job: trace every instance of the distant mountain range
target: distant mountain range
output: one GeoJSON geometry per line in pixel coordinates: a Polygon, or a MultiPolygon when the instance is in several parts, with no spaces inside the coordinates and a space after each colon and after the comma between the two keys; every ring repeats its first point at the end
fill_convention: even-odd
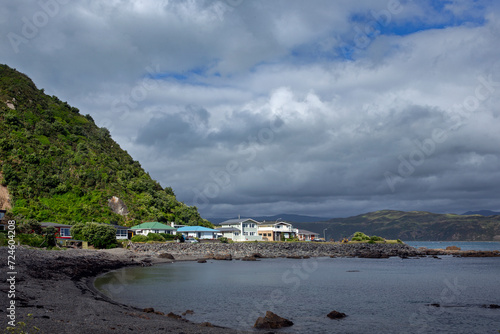
{"type": "Polygon", "coordinates": [[[500,212],[497,212],[489,210],[480,210],[478,211],[469,211],[462,214],[465,215],[476,215],[489,216],[493,216],[500,215],[500,212]]]}
{"type": "Polygon", "coordinates": [[[389,210],[383,210],[346,218],[336,218],[323,222],[312,223],[304,222],[293,223],[295,227],[323,234],[324,228],[327,239],[331,238],[338,240],[343,237],[349,237],[357,231],[363,232],[369,235],[375,235],[390,239],[400,239],[404,241],[420,240],[437,241],[483,241],[500,240],[500,216],[465,215],[447,214],[437,214],[428,212],[414,211],[409,212],[389,210]]]}

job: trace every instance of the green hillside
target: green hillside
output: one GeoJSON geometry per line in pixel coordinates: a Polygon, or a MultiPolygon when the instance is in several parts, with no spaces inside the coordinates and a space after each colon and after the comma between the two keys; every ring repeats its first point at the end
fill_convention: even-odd
{"type": "Polygon", "coordinates": [[[54,222],[113,222],[130,225],[146,221],[173,221],[184,224],[212,226],[209,222],[201,218],[196,207],[190,207],[178,201],[170,187],[164,188],[149,176],[136,161],[112,139],[107,129],[97,127],[90,115],[81,115],[77,109],[53,96],[45,95],[43,89],[38,89],[28,77],[4,65],[0,65],[0,184],[0,205],[8,209],[9,216],[19,219],[31,219],[54,222]],[[114,213],[107,203],[114,195],[125,203],[128,211],[126,215],[114,213]],[[7,190],[10,198],[7,202],[7,190]]]}
{"type": "Polygon", "coordinates": [[[294,226],[323,234],[323,229],[328,228],[325,232],[327,238],[333,238],[337,240],[343,237],[348,237],[358,231],[371,235],[375,235],[390,239],[399,239],[407,241],[417,240],[442,241],[456,241],[460,240],[483,241],[500,240],[500,216],[463,215],[445,214],[440,214],[418,211],[405,212],[403,211],[383,210],[346,218],[336,218],[325,222],[307,223],[294,223],[294,226]]]}

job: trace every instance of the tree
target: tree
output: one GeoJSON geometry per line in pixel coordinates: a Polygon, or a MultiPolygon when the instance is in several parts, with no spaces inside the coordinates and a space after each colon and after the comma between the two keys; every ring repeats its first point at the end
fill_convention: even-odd
{"type": "Polygon", "coordinates": [[[71,228],[71,234],[74,238],[79,240],[88,241],[92,245],[97,248],[112,248],[116,246],[116,229],[110,225],[94,223],[78,223],[71,228]]]}

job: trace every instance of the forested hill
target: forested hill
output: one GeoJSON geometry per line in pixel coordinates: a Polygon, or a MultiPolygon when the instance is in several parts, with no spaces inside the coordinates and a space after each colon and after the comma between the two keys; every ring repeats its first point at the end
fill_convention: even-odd
{"type": "Polygon", "coordinates": [[[404,241],[420,240],[457,241],[461,240],[468,241],[483,241],[500,240],[500,216],[485,217],[480,215],[439,214],[420,211],[409,211],[383,210],[346,218],[336,218],[325,222],[305,223],[294,223],[294,226],[320,233],[323,237],[323,230],[328,239],[333,238],[337,240],[343,237],[348,237],[358,231],[371,235],[375,235],[390,239],[400,239],[404,241]]]}
{"type": "Polygon", "coordinates": [[[8,215],[20,219],[33,219],[42,222],[54,222],[65,223],[93,221],[107,223],[114,222],[130,226],[145,221],[173,221],[184,224],[212,226],[209,222],[201,218],[196,207],[190,207],[178,201],[170,187],[164,188],[149,176],[136,161],[111,138],[108,129],[97,127],[90,115],[81,115],[77,109],[53,96],[48,96],[25,75],[5,65],[0,65],[0,164],[0,207],[8,209],[8,215]],[[112,197],[118,197],[127,206],[112,210],[108,204],[112,197]]]}

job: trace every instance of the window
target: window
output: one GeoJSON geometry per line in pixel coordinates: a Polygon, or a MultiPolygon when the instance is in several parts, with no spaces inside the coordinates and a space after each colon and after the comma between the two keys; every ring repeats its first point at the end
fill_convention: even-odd
{"type": "Polygon", "coordinates": [[[116,236],[119,237],[126,237],[128,236],[127,231],[126,229],[117,229],[117,231],[116,236]]]}
{"type": "Polygon", "coordinates": [[[235,232],[234,234],[235,236],[239,236],[241,234],[239,232],[235,232]]]}
{"type": "Polygon", "coordinates": [[[71,237],[70,230],[70,228],[61,228],[60,231],[60,236],[63,237],[71,237]]]}
{"type": "Polygon", "coordinates": [[[250,232],[250,235],[253,236],[255,235],[255,232],[250,232]]]}
{"type": "Polygon", "coordinates": [[[250,224],[251,229],[252,228],[255,228],[255,224],[250,224]]]}
{"type": "Polygon", "coordinates": [[[243,234],[244,236],[248,236],[248,232],[244,232],[243,234]]]}
{"type": "Polygon", "coordinates": [[[248,226],[248,224],[243,224],[243,228],[247,228],[248,226]]]}

